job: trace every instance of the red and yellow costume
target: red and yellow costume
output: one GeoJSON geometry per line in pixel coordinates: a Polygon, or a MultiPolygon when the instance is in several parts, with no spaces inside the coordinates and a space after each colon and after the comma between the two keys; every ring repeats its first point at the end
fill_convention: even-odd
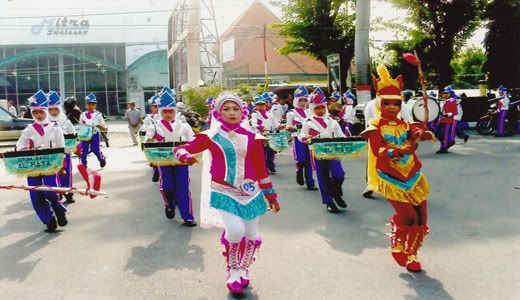
{"type": "Polygon", "coordinates": [[[401,92],[403,88],[403,81],[401,75],[394,79],[390,75],[386,67],[382,66],[377,69],[380,79],[374,78],[374,85],[380,100],[381,116],[373,121],[372,123],[361,135],[369,139],[371,153],[376,159],[376,175],[374,191],[385,196],[395,209],[395,213],[391,220],[392,226],[391,244],[393,258],[402,266],[406,266],[408,270],[417,272],[421,270],[421,266],[417,259],[417,253],[422,245],[424,238],[428,231],[427,218],[427,196],[429,192],[428,182],[421,170],[422,165],[415,152],[418,141],[423,133],[422,124],[411,124],[398,118],[399,112],[385,110],[384,100],[392,100],[401,102],[401,92]]]}

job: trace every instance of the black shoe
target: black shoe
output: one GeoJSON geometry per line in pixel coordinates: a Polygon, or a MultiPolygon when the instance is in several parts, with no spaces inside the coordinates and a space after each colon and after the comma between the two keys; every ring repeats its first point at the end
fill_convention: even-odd
{"type": "Polygon", "coordinates": [[[436,152],[438,154],[445,154],[449,152],[445,149],[441,149],[436,152]]]}
{"type": "Polygon", "coordinates": [[[464,138],[464,143],[468,143],[467,142],[470,138],[469,134],[468,136],[467,134],[464,138]]]}
{"type": "Polygon", "coordinates": [[[341,212],[333,202],[329,203],[331,204],[327,204],[327,208],[328,212],[333,213],[339,213],[341,212]]]}
{"type": "Polygon", "coordinates": [[[303,186],[305,184],[304,179],[303,172],[297,172],[296,177],[296,181],[298,185],[303,186]]]}
{"type": "Polygon", "coordinates": [[[277,172],[275,168],[274,167],[272,168],[267,169],[269,170],[269,173],[274,174],[278,173],[277,172]]]}
{"type": "Polygon", "coordinates": [[[102,159],[100,162],[100,167],[103,168],[106,166],[106,159],[102,159]]]}
{"type": "Polygon", "coordinates": [[[56,218],[53,216],[50,221],[46,224],[47,227],[46,232],[52,233],[50,232],[55,232],[57,228],[57,225],[56,218]]]}
{"type": "Polygon", "coordinates": [[[341,208],[347,208],[347,205],[345,201],[340,197],[335,197],[337,198],[334,198],[335,203],[341,208]]]}
{"type": "Polygon", "coordinates": [[[307,184],[307,188],[305,189],[310,190],[318,190],[318,189],[315,185],[311,185],[307,184]]]}
{"type": "Polygon", "coordinates": [[[65,199],[66,197],[66,201],[63,203],[70,204],[75,203],[75,200],[73,198],[73,193],[66,193],[67,194],[64,194],[65,199]]]}
{"type": "Polygon", "coordinates": [[[372,199],[374,198],[373,193],[375,193],[371,190],[367,188],[362,194],[363,197],[367,198],[372,199]]]}
{"type": "Polygon", "coordinates": [[[175,209],[170,209],[169,207],[165,207],[165,214],[168,219],[174,219],[175,215],[175,209]]]}
{"type": "Polygon", "coordinates": [[[63,227],[67,225],[68,223],[68,219],[67,221],[66,214],[64,213],[56,213],[57,222],[60,227],[63,227]]]}
{"type": "Polygon", "coordinates": [[[160,174],[158,173],[160,172],[154,172],[152,179],[152,183],[153,182],[155,183],[159,181],[160,174]]]}
{"type": "Polygon", "coordinates": [[[449,142],[448,145],[448,149],[455,145],[455,142],[453,141],[451,142],[449,142]]]}
{"type": "Polygon", "coordinates": [[[193,227],[197,226],[197,223],[193,220],[189,220],[185,219],[183,225],[184,226],[189,227],[193,227]]]}

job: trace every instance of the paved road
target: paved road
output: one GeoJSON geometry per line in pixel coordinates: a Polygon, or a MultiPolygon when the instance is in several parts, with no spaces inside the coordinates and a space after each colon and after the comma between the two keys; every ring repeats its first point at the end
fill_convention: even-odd
{"type": "MultiPolygon", "coordinates": [[[[293,165],[289,153],[277,156],[279,174],[273,177],[282,205],[282,213],[265,217],[260,224],[264,240],[259,259],[252,269],[252,288],[248,291],[250,299],[520,299],[520,275],[518,257],[520,250],[520,191],[513,188],[519,185],[520,138],[473,137],[468,144],[454,146],[452,154],[440,156],[434,154],[437,143],[424,143],[420,150],[425,172],[430,182],[432,192],[429,202],[431,232],[420,255],[426,271],[418,275],[410,274],[396,265],[390,256],[387,221],[392,212],[390,205],[383,200],[368,200],[359,196],[364,186],[364,161],[345,162],[347,177],[344,189],[349,208],[344,214],[329,215],[320,203],[318,192],[310,192],[296,186],[293,174],[293,165]]],[[[130,138],[112,138],[112,147],[105,150],[109,157],[107,167],[102,171],[104,178],[103,189],[110,193],[108,197],[94,200],[83,198],[69,207],[69,225],[57,234],[47,234],[33,212],[27,193],[19,191],[0,191],[0,299],[224,299],[228,297],[224,282],[224,265],[218,240],[221,231],[182,227],[179,221],[165,219],[157,185],[150,182],[151,172],[138,148],[130,146],[130,138]]],[[[191,172],[194,207],[198,207],[200,167],[193,167],[191,172]]],[[[4,175],[5,171],[1,169],[0,183],[23,183],[22,179],[4,175]]],[[[91,160],[91,167],[97,167],[97,163],[91,160]]]]}

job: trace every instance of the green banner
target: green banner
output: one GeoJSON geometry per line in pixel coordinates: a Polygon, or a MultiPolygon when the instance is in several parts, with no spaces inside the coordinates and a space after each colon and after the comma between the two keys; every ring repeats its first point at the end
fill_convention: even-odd
{"type": "Polygon", "coordinates": [[[65,149],[67,153],[71,153],[75,152],[77,146],[79,142],[78,142],[77,138],[65,138],[65,149]]]}
{"type": "Polygon", "coordinates": [[[63,168],[64,153],[55,153],[51,154],[35,155],[29,156],[7,157],[3,158],[7,172],[15,175],[32,177],[52,175],[57,173],[63,168]]]}
{"type": "Polygon", "coordinates": [[[273,150],[279,153],[282,152],[289,147],[289,145],[288,140],[291,136],[289,132],[283,132],[279,133],[272,133],[266,134],[266,136],[269,140],[269,147],[273,150]]]}
{"type": "Polygon", "coordinates": [[[321,160],[336,160],[347,159],[349,160],[362,158],[366,152],[366,141],[352,141],[350,142],[332,142],[316,143],[312,144],[313,155],[316,159],[321,160]]]}
{"type": "Polygon", "coordinates": [[[92,138],[94,134],[94,128],[93,126],[83,125],[77,125],[76,129],[79,141],[90,141],[92,138]]]}
{"type": "Polygon", "coordinates": [[[171,166],[182,165],[182,163],[177,160],[173,154],[173,147],[145,147],[144,152],[145,156],[149,163],[150,163],[154,166],[171,166]]]}

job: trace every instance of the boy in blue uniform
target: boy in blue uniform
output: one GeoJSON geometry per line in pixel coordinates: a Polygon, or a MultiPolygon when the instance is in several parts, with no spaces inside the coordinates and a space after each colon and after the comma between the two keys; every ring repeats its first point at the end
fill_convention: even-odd
{"type": "Polygon", "coordinates": [[[94,133],[90,141],[82,141],[81,144],[82,153],[81,154],[81,161],[83,165],[87,166],[87,157],[90,151],[95,154],[102,168],[106,166],[106,158],[103,154],[100,149],[100,144],[101,138],[99,130],[107,130],[102,114],[96,110],[97,104],[97,100],[95,94],[91,93],[85,97],[87,110],[81,114],[80,121],[81,124],[94,127],[93,128],[94,133]]]}
{"type": "MultiPolygon", "coordinates": [[[[16,149],[20,151],[23,150],[59,148],[64,147],[64,141],[63,132],[60,127],[49,123],[48,116],[49,100],[43,91],[40,90],[28,99],[30,103],[29,107],[35,122],[24,129],[16,145],[16,149]]],[[[60,203],[58,193],[49,191],[30,191],[30,197],[34,209],[43,224],[45,224],[48,232],[55,232],[58,226],[66,226],[68,222],[66,215],[66,208],[60,203]]],[[[44,185],[50,187],[58,187],[58,181],[57,174],[33,177],[27,177],[27,182],[29,186],[39,186],[44,185]]]]}

